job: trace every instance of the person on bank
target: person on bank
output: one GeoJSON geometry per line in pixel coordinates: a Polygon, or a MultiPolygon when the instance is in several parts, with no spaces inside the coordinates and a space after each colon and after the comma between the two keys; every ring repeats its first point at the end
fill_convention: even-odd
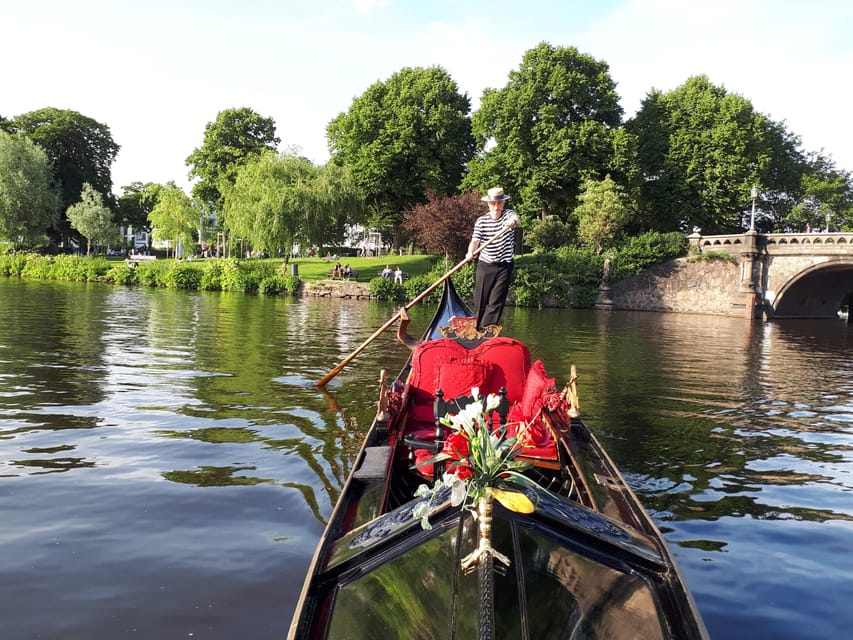
{"type": "MultiPolygon", "coordinates": [[[[507,232],[479,253],[475,281],[474,301],[477,311],[477,327],[481,332],[486,326],[498,324],[505,304],[513,271],[514,233],[507,232]]],[[[519,218],[513,210],[505,206],[509,196],[505,195],[501,187],[495,187],[488,190],[487,195],[481,198],[489,206],[489,212],[476,219],[466,258],[470,259],[480,246],[486,243],[506,227],[516,227],[519,223],[519,218]]]]}

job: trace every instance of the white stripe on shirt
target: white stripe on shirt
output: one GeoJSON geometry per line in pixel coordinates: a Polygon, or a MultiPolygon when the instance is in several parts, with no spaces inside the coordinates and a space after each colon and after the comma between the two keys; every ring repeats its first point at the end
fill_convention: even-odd
{"type": "MultiPolygon", "coordinates": [[[[515,214],[512,209],[505,208],[497,219],[492,218],[490,213],[480,216],[475,222],[472,240],[478,240],[480,247],[501,231],[509,214],[515,214]]],[[[510,231],[485,249],[479,255],[479,260],[489,263],[500,262],[512,262],[514,253],[514,232],[510,231]]]]}

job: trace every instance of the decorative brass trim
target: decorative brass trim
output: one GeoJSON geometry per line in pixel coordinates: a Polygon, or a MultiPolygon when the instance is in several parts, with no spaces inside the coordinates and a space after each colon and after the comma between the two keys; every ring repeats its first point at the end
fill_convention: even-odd
{"type": "Polygon", "coordinates": [[[471,340],[496,337],[500,335],[502,329],[502,325],[489,325],[481,331],[477,330],[475,317],[463,318],[453,317],[449,325],[438,327],[439,332],[444,338],[471,340]]]}

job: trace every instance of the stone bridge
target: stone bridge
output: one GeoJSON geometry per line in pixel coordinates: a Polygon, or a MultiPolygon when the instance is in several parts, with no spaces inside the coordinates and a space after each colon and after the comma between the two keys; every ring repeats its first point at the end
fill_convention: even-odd
{"type": "Polygon", "coordinates": [[[853,233],[813,233],[759,234],[755,230],[743,234],[706,236],[695,233],[688,237],[693,250],[706,254],[713,253],[729,254],[739,266],[739,281],[732,305],[733,310],[741,307],[747,317],[782,318],[836,318],[842,304],[850,304],[853,293],[853,233]]]}

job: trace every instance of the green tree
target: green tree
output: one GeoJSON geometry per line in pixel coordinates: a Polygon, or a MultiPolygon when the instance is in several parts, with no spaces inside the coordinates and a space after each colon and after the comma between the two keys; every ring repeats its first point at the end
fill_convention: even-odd
{"type": "Polygon", "coordinates": [[[148,183],[135,182],[122,187],[124,194],[118,198],[117,220],[136,231],[150,231],[149,215],[156,204],[159,193],[163,187],[156,183],[148,183]]]}
{"type": "Polygon", "coordinates": [[[175,257],[177,257],[178,245],[182,242],[189,245],[193,239],[193,234],[198,227],[201,213],[193,204],[192,200],[178,187],[173,184],[168,184],[160,190],[157,202],[149,215],[149,220],[155,239],[172,241],[175,257]]]}
{"type": "Polygon", "coordinates": [[[554,214],[565,216],[575,207],[581,183],[586,177],[602,177],[606,173],[629,176],[634,173],[631,136],[619,129],[622,113],[607,64],[580,53],[573,47],[554,47],[545,42],[525,53],[519,69],[510,72],[508,83],[501,89],[485,89],[479,110],[472,117],[473,131],[480,153],[470,164],[464,186],[483,190],[498,184],[513,196],[514,209],[526,219],[554,214]]]}
{"type": "Polygon", "coordinates": [[[225,192],[224,210],[228,228],[232,235],[250,242],[254,249],[274,254],[283,249],[288,252],[293,243],[324,244],[341,240],[347,223],[357,223],[361,220],[362,208],[359,192],[347,169],[330,164],[323,167],[316,167],[303,157],[268,152],[248,162],[239,169],[233,186],[225,192]]]}
{"type": "Polygon", "coordinates": [[[819,153],[811,153],[806,155],[805,168],[802,178],[802,194],[800,200],[793,205],[785,216],[779,215],[773,216],[777,231],[799,231],[810,226],[816,229],[824,228],[826,224],[826,217],[829,213],[830,226],[839,229],[849,229],[853,220],[853,185],[850,173],[838,170],[831,159],[819,153]]]}
{"type": "Polygon", "coordinates": [[[622,189],[607,175],[602,181],[588,180],[584,182],[579,198],[580,202],[574,213],[578,221],[578,235],[582,242],[595,247],[597,254],[601,254],[605,247],[614,245],[622,230],[631,218],[629,204],[622,189]]]}
{"type": "Polygon", "coordinates": [[[706,76],[696,76],[669,93],[653,91],[647,95],[637,116],[625,126],[638,137],[638,154],[644,178],[640,202],[640,222],[648,229],[688,231],[696,225],[706,233],[730,232],[744,227],[752,186],[758,186],[767,207],[782,207],[800,197],[803,160],[798,148],[798,140],[781,126],[754,110],[749,101],[712,84],[706,76]]]}
{"type": "Polygon", "coordinates": [[[65,213],[68,207],[80,200],[84,182],[90,184],[97,192],[104,194],[108,206],[113,207],[111,167],[120,149],[113,139],[109,127],[75,111],[46,108],[14,117],[12,121],[13,130],[24,134],[45,150],[53,168],[53,174],[61,190],[61,217],[58,226],[50,231],[55,242],[68,238],[70,230],[65,213]]]}
{"type": "Polygon", "coordinates": [[[116,235],[117,230],[113,221],[113,215],[110,209],[104,205],[103,196],[87,183],[83,184],[81,195],[81,201],[68,208],[67,213],[71,226],[87,239],[87,256],[90,255],[92,242],[100,243],[108,241],[116,235]]]}
{"type": "Polygon", "coordinates": [[[384,82],[377,82],[354,100],[348,111],[337,116],[327,127],[328,141],[333,163],[350,167],[356,181],[362,190],[371,213],[371,225],[393,233],[395,247],[401,244],[403,211],[425,201],[427,191],[432,190],[440,195],[448,195],[456,191],[465,170],[466,163],[473,155],[473,143],[469,121],[470,103],[468,96],[459,93],[457,85],[442,67],[404,68],[384,82]]]}
{"type": "Polygon", "coordinates": [[[573,227],[562,221],[557,215],[547,215],[544,220],[537,220],[524,237],[524,243],[533,248],[535,253],[550,252],[570,244],[575,237],[573,227]]]}
{"type": "Polygon", "coordinates": [[[31,246],[46,238],[46,232],[58,220],[59,194],[53,179],[50,162],[44,150],[24,136],[10,134],[0,131],[0,237],[16,244],[31,246]]]}
{"type": "Polygon", "coordinates": [[[266,150],[274,150],[281,140],[275,134],[275,124],[273,119],[261,116],[248,107],[224,110],[218,113],[215,121],[207,124],[205,128],[203,144],[194,150],[186,160],[186,164],[190,167],[189,178],[200,178],[192,190],[194,197],[214,211],[221,211],[223,192],[234,183],[238,169],[249,160],[257,157],[266,150]]]}

